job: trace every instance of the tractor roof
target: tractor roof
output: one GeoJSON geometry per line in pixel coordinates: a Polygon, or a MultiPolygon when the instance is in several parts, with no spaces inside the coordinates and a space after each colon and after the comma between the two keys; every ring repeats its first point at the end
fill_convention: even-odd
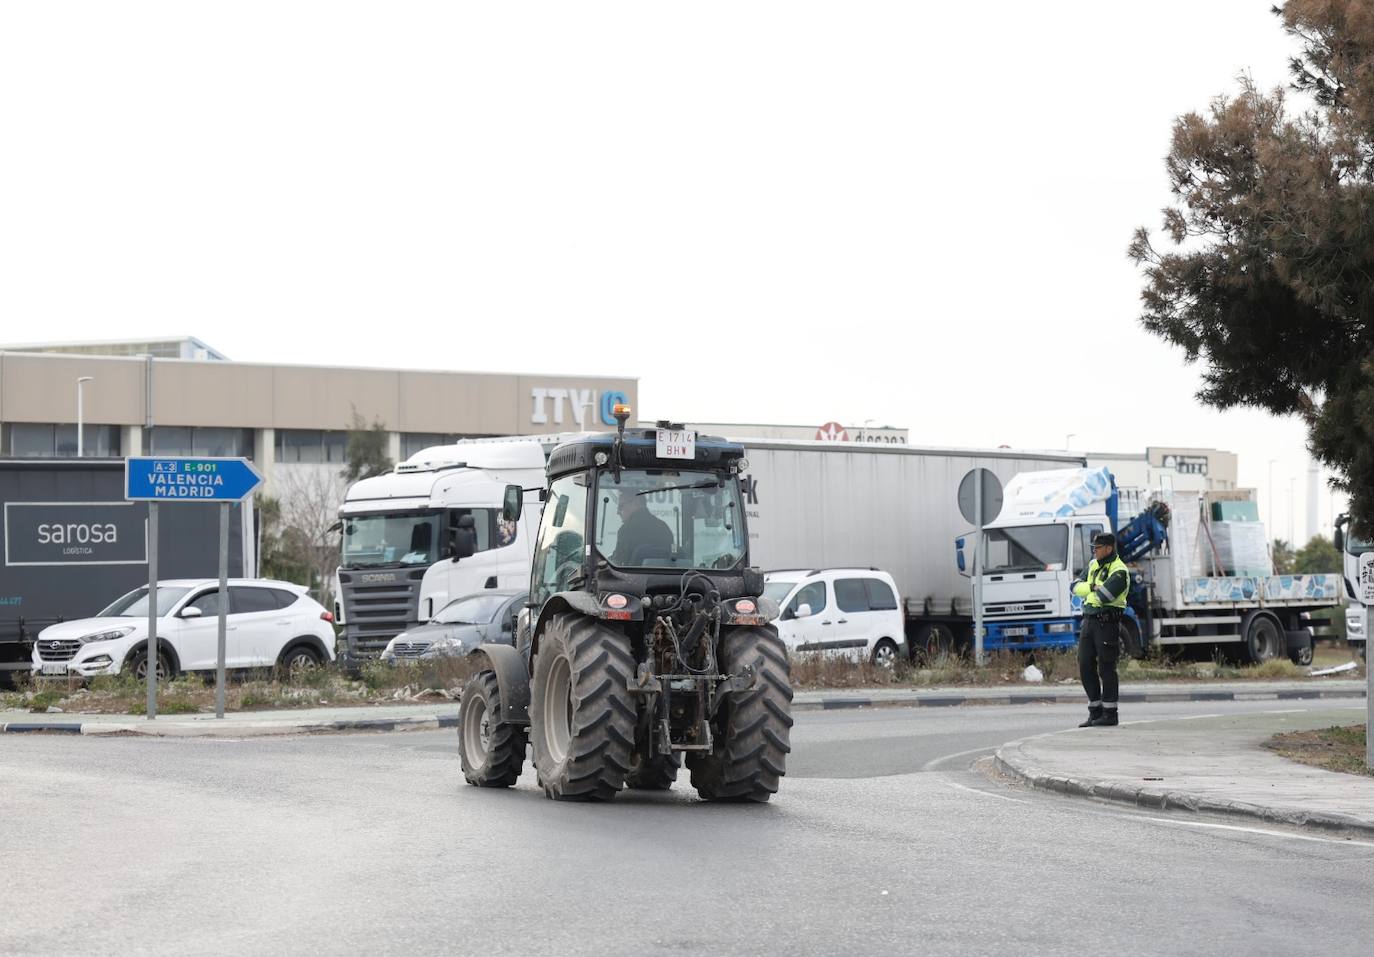
{"type": "MultiPolygon", "coordinates": [[[[699,469],[714,470],[725,468],[745,455],[744,446],[718,436],[696,435],[694,460],[657,458],[656,429],[627,429],[624,434],[623,465],[628,468],[699,469]]],[[[615,432],[580,436],[557,446],[549,456],[547,470],[550,477],[588,469],[595,465],[595,455],[599,452],[610,454],[616,439],[615,432]]]]}

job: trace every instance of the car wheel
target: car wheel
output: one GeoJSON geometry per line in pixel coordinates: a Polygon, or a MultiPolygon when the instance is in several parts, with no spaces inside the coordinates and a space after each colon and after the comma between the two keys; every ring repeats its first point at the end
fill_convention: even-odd
{"type": "Polygon", "coordinates": [[[897,663],[899,656],[897,645],[890,638],[883,638],[877,642],[871,654],[871,663],[875,666],[887,670],[892,669],[897,663]]]}
{"type": "MultiPolygon", "coordinates": [[[[128,663],[129,670],[138,681],[146,681],[148,672],[148,661],[146,645],[134,653],[128,663]]],[[[170,658],[165,650],[159,649],[156,665],[156,675],[159,682],[171,680],[175,675],[170,658]]]]}
{"type": "Polygon", "coordinates": [[[290,673],[294,671],[310,670],[319,667],[321,663],[321,658],[318,652],[310,645],[298,644],[287,649],[282,655],[278,664],[280,669],[285,673],[290,673]]]}

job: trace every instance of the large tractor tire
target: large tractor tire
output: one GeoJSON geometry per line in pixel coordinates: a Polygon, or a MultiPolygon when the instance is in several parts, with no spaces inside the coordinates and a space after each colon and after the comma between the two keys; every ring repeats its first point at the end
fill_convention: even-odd
{"type": "Polygon", "coordinates": [[[766,802],[778,789],[780,779],[785,773],[786,755],[790,752],[791,702],[793,696],[785,647],[772,628],[743,628],[730,630],[723,636],[720,666],[724,674],[735,675],[752,666],[758,681],[753,689],[731,693],[719,710],[714,752],[689,757],[692,784],[704,800],[766,802]]]}
{"type": "Polygon", "coordinates": [[[515,784],[523,769],[527,739],[526,728],[503,721],[498,681],[493,670],[483,670],[472,676],[465,686],[460,699],[458,736],[460,760],[464,776],[468,783],[480,787],[509,787],[515,784]]]}
{"type": "Polygon", "coordinates": [[[635,669],[628,639],[594,619],[570,613],[555,616],[540,640],[535,663],[530,711],[533,756],[540,783],[548,797],[557,800],[610,800],[625,784],[630,768],[637,713],[627,685],[635,669]]]}
{"type": "Polygon", "coordinates": [[[671,788],[677,777],[679,766],[676,756],[656,755],[646,761],[632,760],[632,765],[626,780],[626,787],[631,789],[664,791],[671,788]]]}

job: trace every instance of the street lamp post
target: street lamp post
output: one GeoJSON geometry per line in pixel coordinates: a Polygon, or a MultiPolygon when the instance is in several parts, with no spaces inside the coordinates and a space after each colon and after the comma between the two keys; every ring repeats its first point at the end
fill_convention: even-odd
{"type": "Polygon", "coordinates": [[[1297,544],[1295,541],[1294,510],[1295,486],[1296,478],[1290,477],[1289,500],[1289,515],[1288,519],[1289,543],[1296,554],[1297,544]]]}
{"type": "Polygon", "coordinates": [[[1069,452],[1071,445],[1071,440],[1076,437],[1076,433],[1070,433],[1066,435],[1064,450],[1069,452]]]}
{"type": "Polygon", "coordinates": [[[868,431],[869,424],[877,420],[869,418],[871,419],[865,419],[861,428],[861,442],[866,444],[869,436],[868,431]]]}
{"type": "Polygon", "coordinates": [[[1268,508],[1268,515],[1267,522],[1269,538],[1272,540],[1275,536],[1275,531],[1273,523],[1273,502],[1274,496],[1273,473],[1273,467],[1277,460],[1271,458],[1268,462],[1268,484],[1267,488],[1268,508]]]}
{"type": "Polygon", "coordinates": [[[77,457],[83,457],[84,453],[83,415],[84,389],[84,384],[93,380],[92,376],[82,376],[77,379],[77,457]]]}

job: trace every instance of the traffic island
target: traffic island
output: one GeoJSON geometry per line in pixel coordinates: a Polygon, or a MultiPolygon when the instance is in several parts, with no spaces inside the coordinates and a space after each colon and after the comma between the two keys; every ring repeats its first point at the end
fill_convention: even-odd
{"type": "Polygon", "coordinates": [[[1130,723],[1114,728],[1073,729],[1016,741],[999,749],[993,761],[998,770],[1033,787],[1058,793],[1121,803],[1153,810],[1225,815],[1276,824],[1374,836],[1374,777],[1342,774],[1293,762],[1264,747],[1274,735],[1300,733],[1360,719],[1363,708],[1337,711],[1287,713],[1279,712],[1130,723]]]}

